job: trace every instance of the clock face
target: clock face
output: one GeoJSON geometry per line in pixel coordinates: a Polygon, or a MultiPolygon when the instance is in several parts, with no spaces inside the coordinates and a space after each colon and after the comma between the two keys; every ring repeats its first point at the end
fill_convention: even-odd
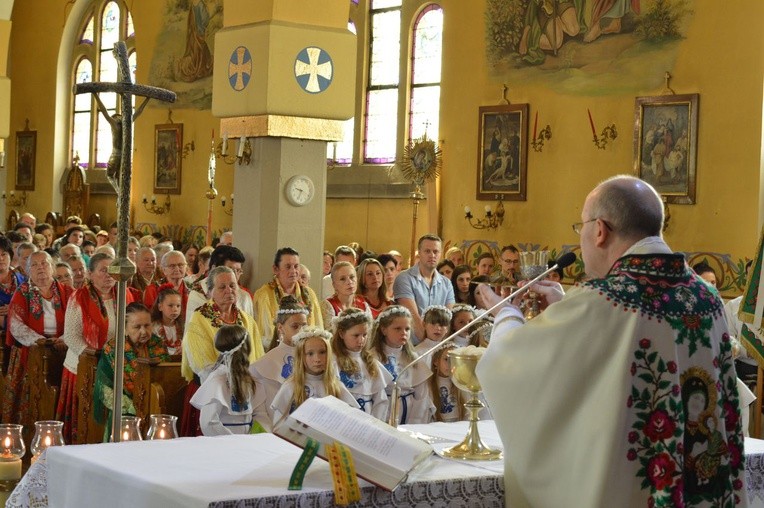
{"type": "Polygon", "coordinates": [[[293,177],[287,182],[286,189],[286,196],[288,201],[295,206],[303,206],[309,203],[313,199],[315,192],[314,184],[310,178],[306,176],[299,175],[293,177]]]}

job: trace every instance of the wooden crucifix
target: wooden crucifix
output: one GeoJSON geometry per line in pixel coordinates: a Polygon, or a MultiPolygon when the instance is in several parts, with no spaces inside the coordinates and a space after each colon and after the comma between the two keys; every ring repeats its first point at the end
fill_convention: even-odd
{"type": "Polygon", "coordinates": [[[126,43],[119,40],[114,46],[113,52],[118,66],[118,82],[96,82],[75,84],[74,94],[93,93],[100,110],[112,127],[113,143],[113,152],[109,163],[108,176],[117,193],[118,229],[117,259],[109,266],[109,273],[118,281],[117,290],[117,320],[112,415],[112,442],[122,441],[120,433],[124,367],[125,329],[125,317],[127,282],[135,273],[136,267],[127,256],[127,242],[129,235],[129,215],[132,169],[132,129],[133,119],[132,96],[144,97],[143,103],[139,106],[137,114],[141,112],[147,103],[152,98],[166,102],[174,102],[177,95],[173,92],[165,89],[132,83],[131,78],[126,43]],[[111,92],[121,94],[121,113],[110,116],[97,94],[111,92]]]}

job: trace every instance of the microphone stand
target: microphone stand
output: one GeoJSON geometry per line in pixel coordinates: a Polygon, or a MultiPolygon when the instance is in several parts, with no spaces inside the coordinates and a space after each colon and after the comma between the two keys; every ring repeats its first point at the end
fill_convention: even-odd
{"type": "MultiPolygon", "coordinates": [[[[554,270],[559,269],[561,264],[557,263],[533,279],[530,280],[527,284],[513,292],[488,309],[483,312],[474,319],[452,334],[431,348],[400,370],[400,371],[393,381],[393,385],[390,403],[390,412],[388,420],[388,424],[393,427],[397,427],[398,423],[397,413],[400,394],[400,388],[397,381],[404,372],[424,358],[452,341],[461,333],[495,309],[529,289],[534,284],[545,277],[554,270]]],[[[564,268],[569,263],[562,266],[564,268]]]]}

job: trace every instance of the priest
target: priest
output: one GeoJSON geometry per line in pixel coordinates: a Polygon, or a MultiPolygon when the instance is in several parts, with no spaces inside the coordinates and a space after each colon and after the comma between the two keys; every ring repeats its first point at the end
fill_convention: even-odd
{"type": "MultiPolygon", "coordinates": [[[[692,272],[681,254],[674,254],[662,238],[663,205],[655,189],[643,181],[629,176],[616,176],[598,185],[586,198],[579,223],[572,226],[581,236],[581,251],[588,279],[564,295],[560,284],[549,282],[536,283],[534,290],[543,293],[550,306],[540,315],[525,325],[522,313],[513,303],[498,307],[491,343],[476,369],[505,447],[505,482],[507,507],[550,507],[747,506],[743,466],[743,436],[730,340],[719,295],[692,272]]],[[[490,306],[500,299],[484,284],[477,290],[490,306]]]]}

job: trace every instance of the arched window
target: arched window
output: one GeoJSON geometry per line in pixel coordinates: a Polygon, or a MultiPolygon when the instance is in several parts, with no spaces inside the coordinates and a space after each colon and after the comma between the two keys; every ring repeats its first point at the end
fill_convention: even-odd
{"type": "Polygon", "coordinates": [[[429,139],[438,141],[440,87],[441,75],[443,16],[442,10],[439,5],[431,4],[423,9],[419,14],[414,24],[412,41],[411,60],[409,123],[409,129],[408,136],[409,140],[420,138],[426,132],[429,139]]]}
{"type": "MultiPolygon", "coordinates": [[[[83,21],[78,42],[73,49],[73,83],[89,82],[94,80],[112,82],[117,80],[117,64],[112,52],[115,42],[121,40],[125,41],[128,49],[129,61],[134,81],[136,65],[135,37],[132,19],[124,0],[96,0],[83,21]]],[[[96,101],[92,94],[74,95],[72,111],[70,148],[72,156],[78,155],[82,168],[105,168],[112,151],[112,136],[110,124],[100,115],[96,101]]],[[[100,98],[111,116],[120,109],[120,98],[114,93],[100,94],[100,98]]]]}
{"type": "Polygon", "coordinates": [[[370,0],[369,21],[369,62],[367,82],[363,151],[363,162],[376,164],[394,162],[396,157],[397,140],[401,34],[401,0],[370,0]]]}

